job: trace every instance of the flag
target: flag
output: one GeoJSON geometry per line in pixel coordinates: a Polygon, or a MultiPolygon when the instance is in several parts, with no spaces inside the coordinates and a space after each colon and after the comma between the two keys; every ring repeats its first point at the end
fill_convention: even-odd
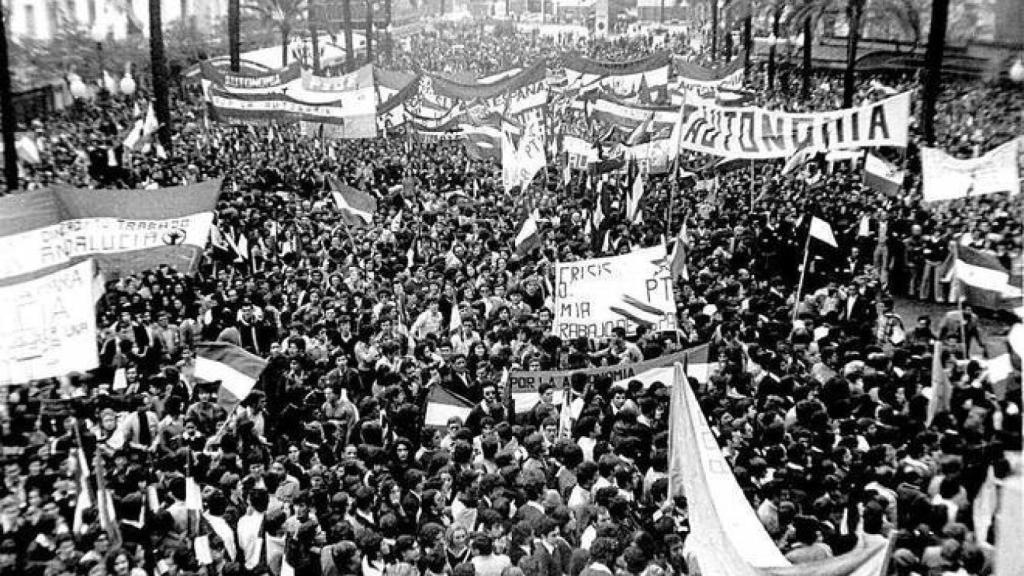
{"type": "Polygon", "coordinates": [[[249,244],[247,236],[242,232],[234,244],[235,251],[238,257],[235,261],[244,261],[249,259],[250,255],[249,244]]]}
{"type": "Polygon", "coordinates": [[[203,500],[200,487],[194,477],[190,476],[186,476],[185,481],[185,486],[186,490],[185,497],[185,505],[187,510],[192,511],[202,511],[203,507],[203,500]]]}
{"type": "Polygon", "coordinates": [[[592,234],[597,234],[604,219],[603,206],[603,200],[601,194],[599,192],[595,202],[595,206],[591,218],[591,224],[592,234]]]}
{"type": "Polygon", "coordinates": [[[457,302],[452,305],[450,316],[448,329],[450,334],[453,334],[462,327],[462,321],[461,312],[457,302]]]}
{"type": "Polygon", "coordinates": [[[113,547],[119,546],[121,542],[121,536],[114,503],[106,486],[105,475],[105,469],[102,456],[97,455],[94,462],[95,466],[96,482],[96,505],[100,521],[101,528],[106,531],[113,547]]]}
{"type": "Polygon", "coordinates": [[[687,224],[684,218],[683,224],[677,237],[674,242],[674,248],[670,268],[671,276],[673,280],[681,276],[684,280],[689,280],[689,276],[687,262],[687,253],[689,246],[689,240],[687,224]]]}
{"type": "MultiPolygon", "coordinates": [[[[84,511],[93,507],[95,502],[89,482],[91,474],[84,449],[79,445],[75,450],[75,474],[77,478],[77,488],[78,492],[73,517],[72,530],[74,535],[78,536],[87,533],[89,528],[84,522],[84,511]]],[[[77,419],[74,425],[79,426],[77,419]]]]}
{"type": "Polygon", "coordinates": [[[644,188],[643,177],[638,171],[634,177],[632,187],[627,199],[627,208],[626,219],[631,222],[642,223],[642,212],[640,206],[644,193],[644,188]]]}
{"type": "Polygon", "coordinates": [[[103,87],[112,95],[118,95],[118,83],[114,77],[107,70],[103,70],[103,87]]]}
{"type": "Polygon", "coordinates": [[[936,339],[933,349],[931,384],[931,394],[929,400],[926,422],[926,426],[930,425],[935,416],[941,412],[949,410],[952,391],[952,387],[943,365],[942,356],[943,352],[941,340],[936,339]]]}
{"type": "Polygon", "coordinates": [[[838,248],[838,244],[832,230],[831,225],[827,222],[812,215],[809,232],[811,237],[817,239],[834,247],[838,248]]]}
{"type": "Polygon", "coordinates": [[[869,152],[865,156],[863,179],[864,184],[876,191],[889,195],[897,195],[903,187],[904,173],[892,164],[869,152]]]}
{"type": "Polygon", "coordinates": [[[143,124],[142,136],[149,136],[158,131],[160,125],[156,116],[154,107],[152,103],[150,103],[147,111],[145,120],[143,124]]]}
{"type": "Polygon", "coordinates": [[[536,209],[527,216],[522,224],[515,238],[515,251],[519,254],[527,254],[540,244],[540,237],[538,228],[539,212],[536,209]]]}
{"type": "Polygon", "coordinates": [[[15,143],[15,147],[18,159],[23,163],[32,164],[39,164],[41,161],[40,153],[35,138],[27,134],[25,135],[19,135],[15,143]]]}
{"type": "Polygon", "coordinates": [[[634,146],[651,142],[652,128],[654,117],[653,111],[649,116],[634,129],[628,136],[625,143],[630,146],[634,146]]]}
{"type": "Polygon", "coordinates": [[[1020,286],[1011,284],[1009,272],[994,254],[965,246],[957,245],[954,250],[955,258],[952,271],[952,278],[959,283],[960,292],[967,303],[973,306],[995,310],[1003,309],[1010,310],[1021,305],[1022,290],[1020,286]]]}
{"type": "Polygon", "coordinates": [[[373,196],[342,183],[332,175],[328,175],[328,181],[332,191],[332,195],[342,215],[342,219],[350,226],[367,226],[371,224],[377,207],[377,201],[373,196]]]}
{"type": "Polygon", "coordinates": [[[473,408],[473,403],[448,389],[442,384],[438,383],[432,386],[428,393],[424,421],[424,425],[428,427],[445,427],[449,419],[453,417],[459,417],[464,423],[473,408]]]}
{"type": "Polygon", "coordinates": [[[123,146],[127,149],[131,150],[135,150],[141,142],[143,138],[144,125],[144,121],[140,119],[136,121],[132,129],[128,133],[123,142],[123,146]]]}
{"type": "Polygon", "coordinates": [[[403,210],[400,209],[392,219],[389,227],[390,231],[397,233],[401,229],[401,225],[403,210]]]}
{"type": "Polygon", "coordinates": [[[198,379],[210,382],[219,381],[218,403],[227,410],[231,410],[249,395],[267,364],[265,360],[239,347],[226,342],[204,342],[197,344],[194,375],[198,379]]]}
{"type": "Polygon", "coordinates": [[[419,238],[414,238],[409,247],[406,253],[407,268],[412,268],[415,260],[416,254],[416,246],[419,238]]]}
{"type": "Polygon", "coordinates": [[[781,174],[785,175],[790,174],[799,170],[805,165],[812,160],[819,154],[823,153],[821,149],[811,146],[804,146],[793,153],[787,160],[782,170],[781,174]]]}

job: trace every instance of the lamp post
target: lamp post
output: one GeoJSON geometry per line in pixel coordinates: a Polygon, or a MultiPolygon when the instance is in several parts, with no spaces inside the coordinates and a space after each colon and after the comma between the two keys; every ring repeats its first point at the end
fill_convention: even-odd
{"type": "Polygon", "coordinates": [[[1008,74],[1011,80],[1019,83],[1024,81],[1024,57],[1019,56],[1009,70],[1008,74]]]}

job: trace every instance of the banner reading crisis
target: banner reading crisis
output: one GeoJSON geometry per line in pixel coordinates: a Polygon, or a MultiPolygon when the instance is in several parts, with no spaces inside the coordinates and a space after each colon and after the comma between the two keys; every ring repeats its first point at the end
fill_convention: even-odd
{"type": "Polygon", "coordinates": [[[94,256],[105,273],[131,273],[154,267],[158,264],[167,264],[184,273],[191,273],[198,257],[206,246],[222,180],[216,179],[195,185],[153,190],[93,190],[56,187],[0,199],[0,242],[0,280],[10,279],[94,256]]]}
{"type": "Polygon", "coordinates": [[[674,330],[676,309],[665,246],[657,246],[634,251],[625,255],[556,264],[553,332],[564,341],[578,337],[599,338],[611,338],[613,328],[621,327],[632,333],[640,325],[646,325],[656,330],[674,330]]]}
{"type": "Polygon", "coordinates": [[[953,157],[938,149],[922,147],[921,154],[923,189],[924,200],[928,202],[955,199],[1001,192],[1007,192],[1012,195],[1020,192],[1018,157],[1018,147],[1023,138],[1017,138],[992,150],[979,158],[967,159],[960,159],[953,157]]]}
{"type": "Polygon", "coordinates": [[[94,305],[95,301],[93,284],[94,262],[87,260],[32,280],[0,288],[0,314],[4,319],[4,328],[0,333],[0,385],[23,383],[33,380],[56,377],[75,371],[82,372],[96,368],[98,364],[94,305]]]}
{"type": "Polygon", "coordinates": [[[761,159],[787,157],[802,149],[810,148],[831,149],[882,146],[907,146],[910,96],[908,92],[856,108],[814,113],[792,113],[771,111],[754,107],[722,107],[709,100],[688,97],[683,105],[679,148],[693,151],[738,159],[761,159]]]}

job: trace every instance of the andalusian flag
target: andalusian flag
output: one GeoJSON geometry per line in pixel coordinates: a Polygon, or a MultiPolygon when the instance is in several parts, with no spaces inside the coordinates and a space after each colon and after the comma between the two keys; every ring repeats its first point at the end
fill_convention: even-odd
{"type": "Polygon", "coordinates": [[[194,375],[198,379],[210,382],[221,382],[218,394],[218,403],[227,410],[231,410],[246,398],[252,391],[259,377],[267,365],[265,360],[235,345],[225,342],[205,342],[197,344],[194,375]]]}

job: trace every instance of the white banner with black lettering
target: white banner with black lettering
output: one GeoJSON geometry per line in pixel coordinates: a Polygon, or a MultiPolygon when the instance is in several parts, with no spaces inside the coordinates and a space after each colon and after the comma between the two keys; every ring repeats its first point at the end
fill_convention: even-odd
{"type": "Polygon", "coordinates": [[[671,279],[666,260],[666,250],[664,245],[637,250],[625,255],[556,264],[555,313],[553,328],[555,334],[564,340],[579,337],[606,338],[611,336],[613,328],[622,327],[632,333],[638,325],[647,325],[656,330],[674,330],[676,309],[671,279]]]}
{"type": "Polygon", "coordinates": [[[884,100],[849,109],[812,113],[793,113],[772,111],[754,107],[722,107],[709,100],[688,97],[683,105],[683,121],[680,136],[680,149],[739,159],[762,159],[788,157],[801,149],[816,148],[827,150],[880,146],[906,147],[907,143],[910,100],[911,93],[906,92],[884,100]]]}
{"type": "Polygon", "coordinates": [[[1006,192],[1014,195],[1020,193],[1020,178],[1018,162],[1018,149],[1022,138],[1017,138],[992,150],[983,156],[972,159],[957,159],[936,148],[921,147],[921,155],[924,202],[949,200],[993,193],[1006,192]]]}
{"type": "Polygon", "coordinates": [[[98,364],[94,302],[94,261],[87,260],[38,278],[0,288],[0,317],[4,318],[4,329],[0,331],[0,385],[7,385],[60,376],[75,371],[82,372],[96,368],[98,364]]]}

